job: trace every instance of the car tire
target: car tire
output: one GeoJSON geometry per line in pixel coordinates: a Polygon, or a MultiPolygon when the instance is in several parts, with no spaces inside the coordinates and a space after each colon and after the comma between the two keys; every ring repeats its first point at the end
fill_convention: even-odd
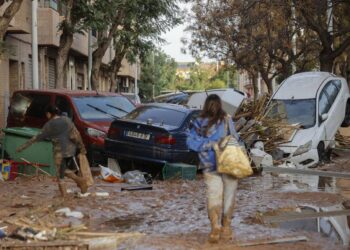
{"type": "Polygon", "coordinates": [[[349,127],[350,125],[350,100],[348,100],[347,103],[346,107],[344,120],[341,125],[341,127],[349,127]]]}
{"type": "Polygon", "coordinates": [[[319,158],[319,162],[324,161],[326,157],[326,153],[325,146],[323,142],[320,142],[317,147],[318,156],[319,158]]]}

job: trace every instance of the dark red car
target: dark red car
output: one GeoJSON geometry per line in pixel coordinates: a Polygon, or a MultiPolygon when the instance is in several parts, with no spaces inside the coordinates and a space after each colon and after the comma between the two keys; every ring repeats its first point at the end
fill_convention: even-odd
{"type": "Polygon", "coordinates": [[[89,91],[50,90],[21,90],[13,93],[9,109],[9,113],[7,121],[7,127],[34,127],[41,128],[47,120],[45,113],[45,108],[50,104],[54,104],[65,114],[70,117],[80,132],[88,152],[88,157],[92,166],[104,159],[104,141],[106,134],[113,119],[122,117],[134,109],[135,105],[127,98],[116,93],[89,91]]]}

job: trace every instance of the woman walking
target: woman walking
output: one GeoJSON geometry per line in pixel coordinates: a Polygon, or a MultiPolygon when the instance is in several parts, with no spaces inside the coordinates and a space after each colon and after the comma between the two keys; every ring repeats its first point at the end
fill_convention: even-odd
{"type": "Polygon", "coordinates": [[[55,105],[49,105],[46,109],[45,113],[48,121],[43,127],[40,133],[29,140],[24,144],[17,148],[17,153],[25,149],[37,141],[48,140],[52,141],[53,147],[53,152],[57,175],[58,185],[62,196],[65,196],[67,192],[64,180],[64,175],[74,180],[82,193],[86,192],[88,187],[85,178],[76,175],[75,172],[68,168],[74,164],[73,158],[76,154],[78,149],[80,153],[87,153],[79,133],[70,119],[66,116],[62,116],[60,111],[55,105]]]}
{"type": "Polygon", "coordinates": [[[233,214],[238,181],[237,179],[229,175],[216,173],[217,166],[216,165],[215,153],[213,146],[226,136],[228,131],[232,131],[237,140],[239,135],[236,133],[232,119],[227,119],[227,113],[223,110],[220,96],[213,94],[207,97],[202,111],[199,117],[195,120],[188,137],[187,144],[190,149],[198,152],[200,163],[198,168],[203,170],[205,182],[207,190],[207,200],[208,214],[211,225],[211,230],[208,241],[215,244],[219,239],[226,240],[232,239],[233,232],[231,226],[231,222],[233,214]]]}

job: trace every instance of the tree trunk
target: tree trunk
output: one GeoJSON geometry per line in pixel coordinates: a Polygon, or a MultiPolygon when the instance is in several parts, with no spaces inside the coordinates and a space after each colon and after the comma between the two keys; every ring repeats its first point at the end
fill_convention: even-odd
{"type": "MultiPolygon", "coordinates": [[[[121,52],[121,55],[118,55],[116,51],[116,53],[115,58],[113,60],[111,64],[111,82],[110,91],[111,91],[115,88],[116,84],[116,78],[121,67],[122,63],[122,59],[124,58],[125,52],[121,52]]],[[[120,92],[119,85],[118,87],[118,92],[120,92]]]]}
{"type": "Polygon", "coordinates": [[[267,87],[269,95],[270,94],[274,93],[273,92],[272,83],[272,79],[268,77],[268,73],[264,73],[266,72],[262,73],[260,71],[261,76],[265,83],[267,87]]]}
{"type": "Polygon", "coordinates": [[[334,58],[331,57],[328,53],[321,51],[320,56],[320,69],[321,71],[330,72],[332,73],[333,71],[334,58]]]}
{"type": "Polygon", "coordinates": [[[116,80],[117,74],[114,72],[110,72],[110,85],[109,92],[117,92],[115,91],[116,86],[118,87],[117,90],[118,93],[119,91],[119,86],[117,86],[117,82],[116,80]]]}
{"type": "Polygon", "coordinates": [[[253,89],[254,99],[255,101],[257,98],[258,93],[257,78],[257,74],[253,72],[249,72],[250,78],[252,82],[253,89]]]}
{"type": "Polygon", "coordinates": [[[100,67],[102,63],[102,59],[106,51],[110,45],[113,37],[117,30],[118,30],[119,22],[119,17],[109,30],[108,34],[108,36],[106,31],[104,32],[100,32],[98,36],[98,45],[97,49],[93,52],[92,57],[93,57],[92,72],[91,86],[93,90],[96,90],[98,86],[100,67]]]}
{"type": "Polygon", "coordinates": [[[62,24],[62,33],[60,37],[60,40],[58,52],[56,66],[57,81],[56,82],[56,88],[62,88],[66,87],[64,83],[65,77],[67,73],[65,65],[66,66],[69,53],[69,51],[73,42],[73,35],[71,27],[74,25],[71,18],[73,5],[73,0],[68,0],[67,3],[67,13],[64,20],[62,24]]]}
{"type": "Polygon", "coordinates": [[[64,83],[65,77],[67,73],[66,68],[67,61],[68,59],[69,51],[73,42],[73,34],[63,31],[63,32],[60,37],[60,43],[58,51],[56,66],[57,81],[56,82],[56,88],[62,88],[66,87],[64,83]]]}
{"type": "Polygon", "coordinates": [[[3,16],[0,17],[0,37],[1,41],[3,41],[5,34],[11,21],[20,8],[23,1],[24,0],[12,0],[12,3],[8,6],[4,12],[3,16]]]}

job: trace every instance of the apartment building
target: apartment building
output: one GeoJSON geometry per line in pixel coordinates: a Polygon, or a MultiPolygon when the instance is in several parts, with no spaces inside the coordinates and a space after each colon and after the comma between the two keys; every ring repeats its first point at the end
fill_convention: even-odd
{"type": "MultiPolygon", "coordinates": [[[[0,128],[5,126],[9,102],[11,95],[15,90],[22,89],[29,89],[33,88],[32,74],[32,50],[31,46],[32,6],[32,1],[23,1],[20,9],[11,22],[5,37],[5,52],[0,60],[0,128]]],[[[56,80],[56,60],[59,44],[60,33],[58,29],[59,24],[63,17],[59,14],[63,12],[58,0],[39,0],[38,17],[38,49],[39,71],[39,88],[46,89],[50,89],[55,88],[56,80]]],[[[69,53],[69,58],[66,66],[67,76],[65,80],[65,88],[70,89],[88,89],[88,38],[87,34],[75,34],[73,43],[69,53]]],[[[136,69],[135,65],[130,65],[127,60],[123,60],[122,67],[118,75],[117,81],[120,89],[124,92],[134,91],[134,81],[136,73],[136,69]]],[[[108,91],[110,87],[110,83],[107,68],[108,63],[113,59],[114,51],[111,46],[104,55],[99,84],[99,91],[108,91]]],[[[4,6],[0,9],[0,13],[3,12],[6,6],[4,6]]],[[[93,43],[96,43],[96,37],[93,35],[93,43]]]]}

